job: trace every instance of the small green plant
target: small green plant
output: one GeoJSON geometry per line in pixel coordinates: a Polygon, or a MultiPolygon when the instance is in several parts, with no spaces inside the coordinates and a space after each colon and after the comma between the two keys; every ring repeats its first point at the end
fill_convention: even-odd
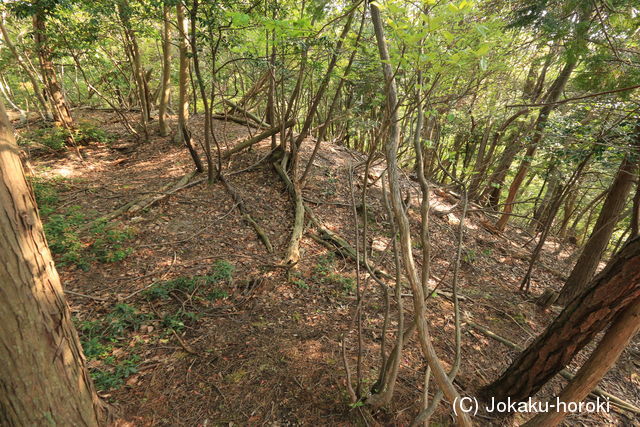
{"type": "Polygon", "coordinates": [[[116,304],[111,312],[100,318],[92,321],[86,320],[80,321],[74,318],[74,322],[78,331],[85,356],[90,360],[98,361],[98,365],[89,370],[98,391],[106,391],[119,388],[124,384],[124,380],[137,371],[138,364],[140,357],[132,352],[125,339],[125,334],[139,329],[143,322],[149,320],[152,316],[141,312],[133,306],[125,304],[116,304]],[[115,351],[117,347],[125,351],[120,353],[127,357],[118,361],[115,351]]]}
{"type": "Polygon", "coordinates": [[[141,293],[149,300],[158,300],[167,299],[173,291],[178,291],[189,294],[194,291],[198,282],[203,276],[195,276],[193,277],[179,277],[172,280],[160,282],[155,284],[141,293]]]}
{"type": "Polygon", "coordinates": [[[60,127],[54,127],[50,128],[44,128],[33,131],[33,135],[29,139],[32,141],[38,142],[54,150],[58,151],[64,149],[70,137],[70,132],[66,128],[60,127]]]}
{"type": "Polygon", "coordinates": [[[222,282],[230,282],[233,276],[235,268],[232,264],[225,260],[217,260],[213,265],[207,277],[210,284],[222,282]]]}
{"type": "Polygon", "coordinates": [[[88,122],[84,122],[79,124],[77,130],[76,128],[74,136],[77,143],[82,144],[87,144],[92,142],[107,143],[111,142],[115,138],[104,130],[88,122]]]}
{"type": "Polygon", "coordinates": [[[334,273],[327,276],[328,280],[340,286],[343,292],[348,293],[353,293],[356,288],[356,284],[353,278],[334,273]]]}
{"type": "Polygon", "coordinates": [[[167,328],[168,332],[172,330],[178,332],[182,331],[188,323],[196,322],[200,317],[200,315],[196,313],[183,310],[184,309],[179,309],[176,313],[170,314],[164,316],[161,323],[163,327],[167,328]]]}
{"type": "Polygon", "coordinates": [[[59,202],[59,195],[57,189],[50,183],[40,179],[31,178],[30,180],[34,193],[35,198],[39,209],[40,215],[45,218],[55,211],[56,206],[59,202]]]}
{"type": "Polygon", "coordinates": [[[314,268],[314,276],[321,280],[328,274],[334,270],[333,265],[335,261],[335,254],[332,252],[328,252],[328,253],[318,258],[317,264],[314,268]]]}
{"type": "Polygon", "coordinates": [[[93,241],[89,243],[83,242],[77,230],[79,226],[86,223],[89,219],[84,209],[79,206],[71,206],[59,211],[58,204],[60,199],[58,191],[51,181],[34,178],[31,181],[39,211],[43,221],[45,233],[52,253],[59,255],[57,262],[61,265],[73,265],[84,270],[88,270],[92,261],[96,260],[104,263],[117,262],[122,260],[132,253],[132,248],[125,247],[125,242],[133,238],[135,232],[133,228],[123,226],[119,223],[98,222],[90,228],[89,233],[93,241]]]}
{"type": "Polygon", "coordinates": [[[469,264],[473,264],[477,258],[478,254],[475,250],[471,249],[465,249],[464,252],[463,257],[463,261],[469,264]]]}
{"type": "Polygon", "coordinates": [[[43,227],[51,252],[60,256],[59,261],[60,265],[74,265],[84,270],[88,270],[90,264],[84,255],[85,246],[81,240],[76,230],[78,225],[82,224],[87,219],[81,211],[79,207],[72,206],[63,214],[53,214],[46,218],[43,227]]]}
{"type": "Polygon", "coordinates": [[[23,135],[21,139],[21,145],[41,144],[55,151],[61,151],[67,146],[75,142],[75,144],[86,145],[93,142],[106,143],[110,142],[114,139],[109,133],[98,127],[88,122],[84,122],[79,124],[77,128],[73,129],[57,126],[35,129],[23,135]]]}
{"type": "Polygon", "coordinates": [[[92,377],[97,390],[102,391],[106,391],[119,388],[123,386],[126,379],[133,374],[138,373],[138,366],[140,359],[139,355],[133,354],[128,358],[118,362],[112,357],[108,357],[104,359],[103,363],[107,367],[104,369],[95,369],[90,373],[92,377]]]}
{"type": "Polygon", "coordinates": [[[211,301],[214,301],[228,298],[229,294],[224,290],[223,290],[215,288],[206,294],[205,298],[211,301]]]}
{"type": "Polygon", "coordinates": [[[125,247],[125,242],[133,238],[135,234],[133,228],[129,227],[122,228],[117,224],[112,224],[105,222],[101,222],[92,227],[90,231],[96,238],[90,246],[91,251],[98,261],[105,263],[117,262],[122,260],[132,253],[133,249],[129,247],[125,247]]]}
{"type": "Polygon", "coordinates": [[[208,274],[204,276],[182,277],[157,283],[141,293],[149,300],[161,300],[168,299],[171,293],[176,291],[188,294],[192,294],[197,291],[201,291],[205,298],[212,301],[227,298],[229,294],[225,291],[213,286],[224,282],[230,282],[234,271],[234,266],[227,261],[220,260],[213,265],[208,274]]]}
{"type": "Polygon", "coordinates": [[[296,271],[291,274],[291,277],[290,281],[297,286],[302,289],[309,289],[309,286],[304,279],[304,277],[301,272],[297,271],[296,271]]]}
{"type": "Polygon", "coordinates": [[[336,273],[334,267],[335,259],[335,255],[332,251],[320,257],[314,269],[314,279],[322,283],[334,284],[339,286],[343,292],[348,293],[355,291],[356,286],[355,279],[336,273]]]}
{"type": "Polygon", "coordinates": [[[141,312],[133,306],[126,304],[116,304],[112,312],[105,316],[104,321],[106,324],[106,332],[116,337],[122,336],[125,331],[136,331],[146,321],[150,319],[150,315],[141,312]]]}

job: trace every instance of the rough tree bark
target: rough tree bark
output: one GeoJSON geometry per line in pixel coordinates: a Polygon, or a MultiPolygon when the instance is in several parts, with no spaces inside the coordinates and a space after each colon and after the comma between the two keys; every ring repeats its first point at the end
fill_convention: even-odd
{"type": "Polygon", "coordinates": [[[634,238],[621,251],[578,297],[573,300],[534,342],[517,357],[506,371],[494,382],[483,389],[482,394],[487,397],[493,397],[498,401],[506,401],[508,397],[513,401],[522,401],[533,395],[555,375],[571,362],[575,355],[632,303],[640,297],[640,238],[634,238]]]}
{"type": "MultiPolygon", "coordinates": [[[[558,397],[561,402],[579,402],[584,400],[616,362],[624,349],[640,328],[640,298],[633,303],[617,317],[587,361],[558,397]]],[[[524,425],[527,427],[554,427],[560,424],[567,414],[563,412],[542,412],[524,425]]]]}
{"type": "Polygon", "coordinates": [[[102,406],[95,392],[92,381],[87,371],[81,345],[71,320],[71,314],[65,300],[62,287],[47,245],[34,198],[24,175],[18,151],[4,106],[0,102],[0,277],[2,300],[0,307],[0,407],[0,425],[16,426],[27,425],[72,425],[97,426],[101,418],[102,406]]]}
{"type": "MultiPolygon", "coordinates": [[[[585,245],[574,267],[558,297],[558,303],[567,304],[584,289],[584,287],[593,276],[608,244],[615,227],[624,209],[627,197],[632,187],[638,168],[637,154],[628,154],[624,159],[621,164],[607,195],[591,235],[585,245]]],[[[636,147],[640,149],[640,124],[637,128],[638,133],[636,147]]]]}

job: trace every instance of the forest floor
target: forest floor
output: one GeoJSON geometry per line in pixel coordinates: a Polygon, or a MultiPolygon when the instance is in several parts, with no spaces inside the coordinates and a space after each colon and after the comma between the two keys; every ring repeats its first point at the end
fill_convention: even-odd
{"type": "MultiPolygon", "coordinates": [[[[355,263],[329,250],[305,234],[301,244],[302,259],[294,272],[279,267],[293,225],[293,205],[284,185],[268,162],[241,173],[269,153],[269,140],[234,156],[223,166],[229,183],[245,202],[250,214],[267,232],[275,251],[269,254],[220,181],[208,187],[204,182],[178,191],[148,209],[76,232],[77,226],[157,190],[194,169],[187,151],[168,137],[152,136],[148,143],[134,145],[113,113],[78,110],[75,116],[108,132],[114,140],[80,147],[82,162],[72,149],[65,152],[30,151],[29,164],[39,198],[42,217],[61,240],[55,258],[100,394],[117,408],[121,425],[366,425],[359,408],[350,407],[341,352],[342,336],[346,336],[347,358],[355,379],[357,337],[352,329],[355,306],[355,263]]],[[[535,269],[530,296],[517,291],[534,244],[528,232],[511,226],[502,234],[491,230],[494,219],[481,212],[471,212],[465,220],[460,289],[463,316],[524,347],[552,320],[559,310],[539,311],[533,300],[546,288],[560,289],[576,248],[549,243],[535,269]]],[[[365,160],[363,155],[323,141],[304,192],[307,203],[325,226],[354,244],[354,222],[348,168],[365,160]]],[[[504,371],[517,352],[463,324],[461,369],[455,381],[462,394],[471,395],[504,371]]],[[[432,272],[442,291],[449,291],[461,208],[453,194],[436,187],[431,197],[434,211],[454,208],[450,214],[431,216],[432,272]]],[[[422,390],[425,365],[414,337],[407,346],[393,403],[387,411],[372,414],[380,425],[407,425],[415,415],[422,390]]],[[[376,283],[367,281],[363,327],[363,386],[369,388],[378,374],[383,300],[376,283]]],[[[636,338],[599,386],[639,407],[640,403],[640,338],[636,338]]],[[[428,299],[428,318],[439,356],[449,368],[455,351],[453,305],[443,292],[428,299]]],[[[368,228],[373,263],[393,271],[379,179],[368,191],[368,228]]],[[[640,425],[629,412],[614,410],[607,414],[573,414],[566,419],[568,425],[640,425]]],[[[214,121],[216,135],[224,150],[246,137],[248,128],[231,122],[214,121]]],[[[409,212],[417,238],[419,223],[418,185],[406,177],[401,185],[413,195],[409,212]]],[[[554,379],[536,397],[543,402],[560,390],[565,380],[554,379]]],[[[523,418],[508,421],[481,413],[477,425],[519,423],[523,418]]],[[[431,421],[450,424],[449,403],[444,403],[431,421]]],[[[352,176],[358,198],[363,184],[361,167],[352,176]]],[[[203,116],[195,116],[190,125],[198,140],[203,116]]],[[[588,353],[584,350],[569,368],[575,372],[588,353]]],[[[370,173],[376,179],[385,167],[379,159],[370,173]]],[[[303,158],[308,159],[313,141],[304,143],[303,158]]],[[[20,134],[32,133],[35,125],[21,128],[20,134]]],[[[393,315],[390,329],[398,326],[393,315]]]]}

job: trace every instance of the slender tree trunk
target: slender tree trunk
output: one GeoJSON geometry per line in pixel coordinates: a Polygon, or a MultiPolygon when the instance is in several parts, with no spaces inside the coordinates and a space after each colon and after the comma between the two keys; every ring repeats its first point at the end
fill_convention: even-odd
{"type": "Polygon", "coordinates": [[[141,123],[145,138],[147,140],[149,135],[148,128],[148,122],[150,119],[150,110],[149,97],[143,68],[142,67],[141,57],[136,37],[130,22],[128,0],[119,0],[117,5],[119,17],[121,21],[124,32],[124,36],[125,48],[128,53],[132,68],[141,110],[141,123]]]}
{"type": "Polygon", "coordinates": [[[176,142],[183,143],[186,147],[190,154],[198,172],[204,172],[204,167],[193,142],[190,131],[188,129],[189,107],[188,90],[189,68],[188,46],[187,37],[189,30],[187,21],[185,17],[183,4],[180,0],[176,5],[176,14],[178,26],[180,59],[179,66],[179,97],[178,120],[178,128],[176,132],[176,142]]]}
{"type": "Polygon", "coordinates": [[[522,401],[533,395],[556,374],[572,361],[575,355],[614,319],[640,297],[640,238],[636,238],[627,244],[621,251],[578,297],[573,300],[536,340],[514,360],[510,366],[498,379],[483,390],[482,395],[489,397],[493,397],[498,401],[506,401],[508,397],[513,401],[522,401]]]}
{"type": "Polygon", "coordinates": [[[0,424],[10,426],[43,425],[68,425],[97,426],[102,416],[102,405],[96,394],[86,367],[81,345],[73,325],[60,281],[48,248],[32,192],[25,178],[12,130],[4,106],[0,103],[0,280],[2,286],[2,303],[0,307],[0,405],[0,424]]]}
{"type": "Polygon", "coordinates": [[[15,58],[18,64],[26,74],[32,86],[37,100],[40,105],[45,117],[46,118],[50,119],[52,116],[50,108],[43,96],[41,87],[36,76],[30,67],[23,61],[22,57],[11,40],[8,32],[4,24],[4,15],[0,19],[0,31],[3,38],[3,42],[9,49],[15,58]]]}
{"type": "Polygon", "coordinates": [[[482,159],[478,158],[476,164],[473,178],[469,187],[469,198],[476,201],[479,197],[479,190],[485,178],[486,173],[489,166],[493,161],[494,152],[499,143],[509,126],[517,119],[521,116],[528,113],[529,109],[521,109],[506,119],[498,129],[494,133],[489,151],[486,157],[482,159]]]}
{"type": "Polygon", "coordinates": [[[492,208],[496,209],[499,203],[501,194],[505,179],[518,153],[522,147],[521,142],[530,130],[532,125],[522,122],[515,133],[507,140],[505,148],[501,155],[497,165],[491,174],[484,191],[480,197],[481,201],[492,208]]]}
{"type": "Polygon", "coordinates": [[[640,177],[638,177],[636,185],[636,191],[634,195],[630,223],[630,235],[629,239],[632,239],[640,235],[640,177]]]}
{"type": "Polygon", "coordinates": [[[54,66],[51,59],[51,51],[48,42],[46,31],[46,18],[43,12],[38,12],[33,15],[34,39],[37,53],[39,59],[42,76],[51,104],[53,116],[54,120],[65,127],[73,127],[74,123],[65,98],[55,72],[54,66]]]}
{"type": "MultiPolygon", "coordinates": [[[[222,172],[221,170],[216,171],[213,162],[211,150],[212,120],[209,100],[206,93],[204,82],[201,73],[197,45],[196,21],[199,4],[199,0],[193,0],[191,11],[191,50],[194,68],[204,107],[205,120],[204,135],[204,148],[206,156],[207,164],[208,183],[212,184],[216,175],[222,172]]],[[[215,66],[211,68],[216,69],[215,66]]]]}
{"type": "Polygon", "coordinates": [[[370,9],[379,53],[386,83],[386,102],[389,125],[389,135],[385,147],[385,154],[387,162],[387,172],[389,179],[391,204],[399,232],[402,259],[413,292],[414,310],[422,351],[433,373],[435,380],[445,395],[455,407],[456,420],[459,425],[470,426],[471,421],[468,415],[461,410],[459,402],[459,395],[444,369],[437,355],[431,339],[428,325],[425,318],[424,291],[416,272],[412,250],[409,222],[402,204],[399,185],[399,174],[397,162],[397,153],[399,141],[398,116],[397,108],[398,104],[397,90],[393,70],[391,65],[380,12],[375,3],[370,3],[370,9]]]}
{"type": "MultiPolygon", "coordinates": [[[[638,161],[635,154],[625,156],[607,195],[593,230],[559,296],[558,303],[567,304],[584,289],[584,287],[595,274],[597,267],[608,244],[615,227],[624,209],[627,197],[632,187],[638,168],[638,161]]],[[[637,148],[640,149],[640,126],[637,126],[637,148]]]]}
{"type": "Polygon", "coordinates": [[[177,143],[184,141],[183,130],[187,128],[187,124],[189,117],[189,100],[188,93],[189,67],[188,48],[187,41],[188,27],[184,12],[184,8],[182,1],[178,1],[176,8],[176,12],[178,31],[179,59],[179,90],[178,113],[178,125],[175,138],[177,143]]]}
{"type": "Polygon", "coordinates": [[[169,102],[171,87],[170,81],[171,73],[171,32],[169,6],[165,5],[163,8],[163,32],[162,36],[163,48],[163,59],[162,82],[159,109],[159,132],[161,136],[167,136],[169,133],[169,128],[167,122],[167,111],[169,102]]]}
{"type": "Polygon", "coordinates": [[[505,207],[502,215],[496,224],[498,230],[504,230],[513,209],[513,203],[522,184],[530,168],[532,160],[542,139],[544,134],[544,130],[551,112],[555,107],[555,103],[559,98],[568,81],[570,76],[578,61],[578,57],[573,57],[566,62],[558,77],[549,90],[549,94],[545,98],[546,105],[542,107],[537,118],[532,139],[516,174],[510,186],[508,195],[505,201],[505,207]]]}

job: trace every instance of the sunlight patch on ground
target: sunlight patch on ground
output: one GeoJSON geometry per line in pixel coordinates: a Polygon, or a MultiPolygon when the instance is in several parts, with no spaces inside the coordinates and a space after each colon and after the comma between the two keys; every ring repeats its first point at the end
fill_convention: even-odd
{"type": "Polygon", "coordinates": [[[68,178],[74,175],[74,171],[73,168],[71,168],[63,167],[56,170],[55,171],[56,173],[65,178],[68,178]]]}

